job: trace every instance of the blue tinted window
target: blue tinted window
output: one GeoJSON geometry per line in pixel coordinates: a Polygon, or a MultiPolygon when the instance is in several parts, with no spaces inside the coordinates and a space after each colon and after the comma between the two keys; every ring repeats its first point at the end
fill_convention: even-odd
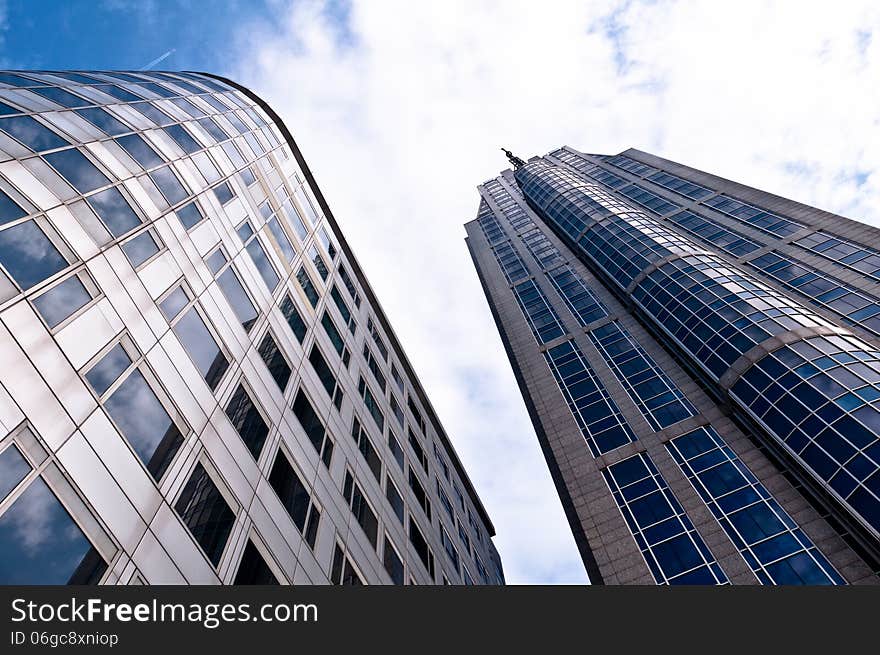
{"type": "Polygon", "coordinates": [[[286,234],[279,224],[277,218],[273,216],[268,222],[268,227],[275,238],[281,250],[288,262],[292,263],[296,255],[296,252],[293,248],[286,234]]]}
{"type": "Polygon", "coordinates": [[[235,197],[235,195],[229,185],[225,181],[213,189],[214,193],[221,205],[224,205],[235,197]]]}
{"type": "Polygon", "coordinates": [[[163,164],[164,160],[148,145],[140,135],[136,134],[118,137],[116,140],[136,162],[146,169],[154,167],[163,164]]]}
{"type": "Polygon", "coordinates": [[[133,131],[120,121],[113,117],[106,111],[97,107],[81,109],[76,110],[76,113],[109,135],[114,136],[133,131]]]}
{"type": "Polygon", "coordinates": [[[82,195],[110,183],[109,179],[76,148],[69,149],[45,155],[44,158],[82,195]]]}
{"type": "Polygon", "coordinates": [[[96,364],[87,372],[85,377],[97,394],[102,395],[119,377],[132,363],[131,359],[121,344],[117,344],[96,364]]]}
{"type": "Polygon", "coordinates": [[[43,585],[77,583],[81,584],[99,578],[106,569],[106,565],[66,510],[41,478],[37,478],[0,518],[0,585],[43,585]],[[87,579],[83,579],[85,572],[89,574],[87,579]]]}
{"type": "Polygon", "coordinates": [[[202,146],[196,141],[182,125],[176,124],[164,128],[164,130],[181,148],[186,153],[191,154],[201,150],[202,146]]]}
{"type": "Polygon", "coordinates": [[[158,126],[164,126],[175,122],[172,118],[149,102],[143,102],[130,105],[130,106],[138,111],[158,126]]]}
{"type": "Polygon", "coordinates": [[[133,267],[136,268],[159,251],[159,247],[152,235],[149,231],[145,231],[121,245],[121,248],[133,267]]]}
{"type": "Polygon", "coordinates": [[[115,85],[103,84],[93,87],[117,99],[126,102],[135,102],[142,99],[142,96],[137,95],[127,90],[115,85]]]}
{"type": "Polygon", "coordinates": [[[245,248],[258,270],[258,271],[271,292],[275,289],[280,279],[262,247],[257,239],[254,238],[246,244],[245,248]]]}
{"type": "Polygon", "coordinates": [[[125,198],[116,187],[112,187],[91,196],[87,200],[113,236],[118,237],[128,232],[141,224],[140,220],[125,198]]]}
{"type": "Polygon", "coordinates": [[[4,192],[0,189],[0,225],[11,221],[26,215],[26,212],[4,192]]]}
{"type": "Polygon", "coordinates": [[[40,152],[68,146],[69,142],[41,123],[29,116],[17,116],[13,117],[0,118],[0,128],[5,132],[35,152],[40,152]]]}
{"type": "Polygon", "coordinates": [[[87,100],[59,87],[33,88],[33,92],[38,94],[64,107],[71,108],[75,108],[84,107],[95,103],[91,100],[87,100]]]}
{"type": "Polygon", "coordinates": [[[222,274],[218,276],[217,282],[241,323],[245,331],[249,331],[253,325],[258,315],[258,313],[233,269],[229,267],[222,274]]]}
{"type": "Polygon", "coordinates": [[[184,98],[175,98],[170,101],[181,109],[191,117],[194,118],[205,116],[205,113],[188,100],[184,98]]]}
{"type": "Polygon", "coordinates": [[[13,444],[8,447],[0,453],[0,502],[2,502],[8,495],[26,476],[31,471],[31,467],[21,454],[17,447],[13,444]]]}
{"type": "Polygon", "coordinates": [[[169,166],[165,166],[157,169],[149,173],[150,177],[165,197],[169,204],[174,205],[188,197],[188,193],[169,166]]]}
{"type": "Polygon", "coordinates": [[[22,113],[22,111],[14,108],[0,101],[0,115],[8,115],[13,114],[22,113]]]}
{"type": "Polygon", "coordinates": [[[41,86],[43,82],[32,80],[16,74],[8,73],[0,73],[0,82],[13,86],[23,87],[36,86],[41,86]]]}
{"type": "Polygon", "coordinates": [[[175,212],[178,218],[185,228],[188,230],[203,220],[203,217],[197,205],[193,202],[180,208],[175,212]]]}
{"type": "Polygon", "coordinates": [[[200,126],[213,138],[219,143],[225,141],[230,138],[212,118],[203,118],[197,121],[200,126]]]}
{"type": "Polygon", "coordinates": [[[21,288],[25,290],[53,275],[69,265],[58,250],[34,221],[28,221],[0,231],[0,262],[21,288]]]}
{"type": "Polygon", "coordinates": [[[139,370],[134,370],[112,395],[104,403],[104,407],[119,429],[156,479],[160,479],[174,455],[182,443],[182,435],[165,410],[139,370]]]}
{"type": "Polygon", "coordinates": [[[228,361],[199,314],[193,306],[173,325],[173,330],[178,337],[200,372],[211,389],[215,389],[229,365],[228,361]]]}
{"type": "Polygon", "coordinates": [[[91,296],[77,275],[73,275],[35,299],[34,305],[49,327],[53,328],[91,300],[91,296]]]}
{"type": "Polygon", "coordinates": [[[544,344],[566,333],[556,312],[549,303],[541,290],[533,280],[529,279],[516,285],[513,290],[518,303],[539,343],[544,344]]]}

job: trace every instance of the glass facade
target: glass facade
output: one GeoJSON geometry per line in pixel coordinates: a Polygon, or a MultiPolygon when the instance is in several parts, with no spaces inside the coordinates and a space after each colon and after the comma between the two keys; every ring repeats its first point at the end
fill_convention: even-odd
{"type": "MultiPolygon", "coordinates": [[[[490,540],[495,531],[440,421],[429,408],[422,388],[289,133],[271,109],[250,92],[226,80],[199,73],[98,71],[86,73],[31,71],[0,74],[0,321],[0,353],[17,374],[0,381],[0,584],[325,584],[345,581],[366,584],[470,584],[469,572],[500,560],[490,540]],[[390,430],[389,421],[399,435],[416,428],[425,451],[440,452],[465,505],[451,524],[423,511],[439,501],[434,484],[413,490],[405,473],[415,458],[390,430]],[[439,556],[449,536],[463,532],[472,548],[458,548],[460,567],[439,556]],[[419,407],[418,420],[403,413],[402,397],[419,407]]],[[[494,565],[480,583],[504,584],[502,569],[494,565]]],[[[439,466],[428,461],[428,477],[439,466]]]]}
{"type": "Polygon", "coordinates": [[[583,153],[566,146],[526,162],[512,158],[513,168],[479,186],[480,200],[476,221],[467,224],[467,242],[591,578],[595,583],[842,584],[877,581],[880,563],[880,409],[874,407],[880,400],[880,255],[878,230],[635,150],[612,156],[583,153]],[[631,540],[608,549],[606,532],[628,534],[631,540]]]}

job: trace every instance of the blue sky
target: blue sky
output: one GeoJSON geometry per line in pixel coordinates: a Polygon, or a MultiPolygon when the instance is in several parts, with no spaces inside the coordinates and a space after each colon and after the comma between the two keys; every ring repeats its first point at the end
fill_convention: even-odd
{"type": "Polygon", "coordinates": [[[499,529],[496,539],[510,582],[584,582],[585,575],[464,244],[462,224],[476,216],[476,186],[507,165],[498,147],[504,144],[525,158],[567,144],[589,152],[615,153],[633,146],[844,215],[880,225],[880,5],[874,0],[846,0],[827,10],[824,3],[760,0],[720,3],[715,0],[554,0],[537,4],[534,0],[414,2],[406,0],[173,2],[118,0],[61,2],[0,0],[0,62],[4,67],[138,69],[174,48],[158,68],[213,71],[233,78],[257,92],[277,110],[293,132],[499,529]]]}

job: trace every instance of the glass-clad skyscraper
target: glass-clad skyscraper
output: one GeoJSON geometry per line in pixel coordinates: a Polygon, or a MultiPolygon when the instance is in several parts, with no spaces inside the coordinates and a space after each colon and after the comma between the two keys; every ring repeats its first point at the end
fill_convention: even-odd
{"type": "Polygon", "coordinates": [[[614,156],[587,154],[565,147],[525,162],[508,152],[513,168],[478,187],[481,198],[476,219],[465,226],[471,254],[588,573],[594,583],[695,584],[837,584],[878,582],[880,547],[880,230],[633,149],[614,156]]]}
{"type": "Polygon", "coordinates": [[[191,72],[0,72],[0,583],[217,584],[502,584],[503,576],[490,520],[383,312],[287,129],[270,107],[246,89],[221,78],[191,72]]]}

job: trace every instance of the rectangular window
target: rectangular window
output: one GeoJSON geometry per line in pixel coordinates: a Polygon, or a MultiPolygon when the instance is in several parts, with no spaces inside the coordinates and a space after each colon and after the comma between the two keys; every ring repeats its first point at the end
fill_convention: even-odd
{"type": "Polygon", "coordinates": [[[441,484],[438,477],[436,480],[436,486],[439,499],[441,504],[451,520],[455,525],[455,516],[452,504],[441,484]]]}
{"type": "Polygon", "coordinates": [[[390,406],[393,414],[399,425],[402,429],[404,426],[404,413],[400,405],[392,393],[389,397],[390,406]]]}
{"type": "Polygon", "coordinates": [[[274,291],[278,284],[280,279],[274,267],[271,263],[266,253],[249,223],[246,221],[243,225],[239,227],[238,233],[244,243],[247,252],[270,291],[274,291]]]}
{"type": "Polygon", "coordinates": [[[353,420],[351,435],[367,465],[376,479],[377,483],[381,484],[382,460],[369,438],[359,419],[355,416],[353,420]]]}
{"type": "Polygon", "coordinates": [[[306,296],[314,309],[317,306],[320,297],[317,290],[311,280],[304,267],[301,267],[296,275],[298,281],[306,296]]]}
{"type": "Polygon", "coordinates": [[[423,435],[426,430],[426,425],[421,413],[414,401],[411,395],[407,395],[407,404],[413,416],[416,420],[416,423],[421,431],[423,435]]]}
{"type": "Polygon", "coordinates": [[[420,559],[432,580],[434,579],[435,572],[434,567],[434,558],[429,546],[423,535],[419,529],[412,515],[409,516],[409,534],[410,542],[420,559]]]}
{"type": "Polygon", "coordinates": [[[450,470],[445,458],[438,447],[436,443],[433,443],[433,447],[435,455],[435,458],[442,470],[446,479],[451,482],[450,470]]]}
{"type": "Polygon", "coordinates": [[[55,243],[39,225],[36,220],[29,220],[0,231],[0,263],[22,290],[26,290],[65,269],[69,264],[55,243]]]}
{"type": "Polygon", "coordinates": [[[376,548],[378,544],[378,521],[375,514],[369,505],[363,492],[358,484],[353,478],[350,472],[346,472],[346,476],[344,484],[344,494],[352,513],[364,532],[371,544],[376,548]]]}
{"type": "Polygon", "coordinates": [[[344,339],[332,320],[328,312],[325,311],[322,316],[321,323],[338,354],[342,355],[345,348],[345,344],[344,339]]]}
{"type": "Polygon", "coordinates": [[[198,463],[175,504],[175,508],[182,520],[214,566],[218,565],[235,520],[235,514],[228,504],[202,464],[198,463]]]}
{"type": "Polygon", "coordinates": [[[311,499],[307,489],[291,465],[283,451],[279,450],[269,476],[269,483],[277,494],[282,504],[301,534],[305,529],[311,503],[311,499]]]}
{"type": "Polygon", "coordinates": [[[268,426],[243,385],[239,384],[226,408],[226,414],[256,461],[258,459],[269,431],[268,426]]]}
{"type": "Polygon", "coordinates": [[[290,241],[280,225],[276,217],[273,216],[267,223],[269,229],[276,241],[280,249],[289,263],[292,263],[296,256],[296,252],[290,242],[290,241]]]}
{"type": "Polygon", "coordinates": [[[335,376],[320,351],[317,345],[313,345],[309,356],[309,360],[318,377],[331,399],[333,398],[337,384],[335,376]]]}
{"type": "Polygon", "coordinates": [[[388,436],[388,446],[395,460],[403,471],[404,469],[404,454],[402,446],[394,434],[389,429],[388,436]]]}
{"type": "Polygon", "coordinates": [[[362,586],[363,582],[354,567],[349,558],[345,556],[342,549],[337,542],[334,550],[334,554],[331,566],[330,582],[335,585],[352,586],[362,586]]]}
{"type": "Polygon", "coordinates": [[[331,297],[339,310],[352,335],[354,335],[356,331],[356,324],[355,319],[341,295],[337,286],[334,284],[331,289],[331,297]]]}
{"type": "Polygon", "coordinates": [[[54,328],[60,324],[87,304],[99,293],[96,285],[87,271],[83,270],[69,277],[49,289],[33,300],[33,304],[50,329],[54,328]]]}
{"type": "Polygon", "coordinates": [[[392,581],[396,585],[403,585],[405,580],[404,573],[404,564],[399,554],[387,534],[384,535],[383,554],[383,563],[392,581]]]}
{"type": "Polygon", "coordinates": [[[276,577],[261,555],[259,551],[252,541],[248,539],[233,585],[278,585],[279,583],[276,577]]]}
{"type": "Polygon", "coordinates": [[[326,281],[329,274],[328,268],[323,258],[318,251],[316,247],[312,245],[308,252],[309,259],[313,262],[320,278],[326,281]]]}
{"type": "Polygon", "coordinates": [[[340,278],[341,278],[347,290],[354,301],[356,307],[360,308],[360,298],[356,287],[353,281],[344,266],[341,263],[338,270],[340,278]]]}
{"type": "Polygon", "coordinates": [[[326,430],[324,425],[302,389],[301,388],[298,392],[292,407],[293,412],[307,436],[317,452],[321,453],[326,430]]]}
{"type": "Polygon", "coordinates": [[[424,487],[418,477],[414,472],[411,466],[409,469],[409,485],[419,505],[424,511],[427,518],[430,521],[432,517],[430,500],[426,492],[424,487]]]}
{"type": "Polygon", "coordinates": [[[459,555],[453,541],[446,530],[446,529],[441,523],[441,542],[457,575],[460,571],[460,564],[459,555]]]}
{"type": "Polygon", "coordinates": [[[229,361],[213,336],[197,308],[197,305],[182,288],[178,287],[158,305],[171,325],[172,329],[211,390],[216,388],[229,366],[229,361]]]}
{"type": "Polygon", "coordinates": [[[362,377],[359,378],[358,390],[368,411],[381,432],[384,433],[384,416],[374,395],[362,377]]]}
{"type": "Polygon", "coordinates": [[[408,441],[417,459],[426,473],[429,473],[428,462],[428,458],[418,438],[410,428],[408,431],[408,441]]]}
{"type": "Polygon", "coordinates": [[[291,375],[291,368],[271,334],[267,332],[260,345],[258,352],[268,368],[271,375],[283,394],[291,375]]]}
{"type": "Polygon", "coordinates": [[[302,343],[308,330],[307,326],[291,297],[286,295],[280,306],[280,309],[297,340],[302,343]]]}
{"type": "Polygon", "coordinates": [[[386,390],[386,380],[377,359],[373,355],[366,342],[363,344],[363,355],[368,367],[383,393],[384,394],[386,390]]]}
{"type": "Polygon", "coordinates": [[[373,318],[368,318],[368,329],[384,361],[388,361],[388,350],[379,332],[372,319],[373,318]]]}
{"type": "Polygon", "coordinates": [[[386,497],[394,512],[402,524],[404,520],[404,502],[400,493],[392,481],[391,477],[386,474],[386,497]]]}
{"type": "Polygon", "coordinates": [[[391,363],[391,373],[392,377],[400,392],[403,393],[405,388],[403,379],[394,363],[391,363]]]}

